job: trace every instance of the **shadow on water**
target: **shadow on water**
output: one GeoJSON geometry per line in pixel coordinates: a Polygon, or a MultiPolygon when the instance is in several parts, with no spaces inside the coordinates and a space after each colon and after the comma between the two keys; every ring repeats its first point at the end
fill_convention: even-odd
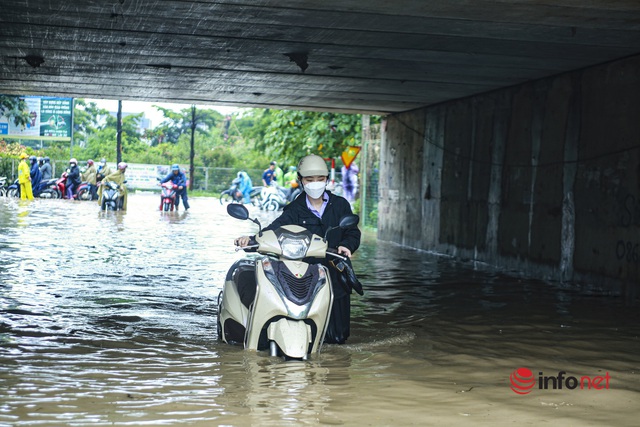
{"type": "MultiPolygon", "coordinates": [[[[45,199],[26,203],[0,198],[0,391],[0,426],[201,425],[442,425],[559,422],[575,425],[633,425],[637,411],[640,319],[636,308],[624,306],[620,298],[591,296],[554,284],[511,277],[485,267],[380,242],[367,233],[353,264],[365,288],[365,297],[352,296],[352,335],[345,346],[325,346],[320,356],[309,362],[286,362],[216,342],[215,305],[228,266],[243,255],[233,250],[233,237],[256,232],[253,224],[229,218],[216,199],[194,198],[190,212],[158,212],[156,195],[136,194],[130,198],[129,212],[100,212],[95,203],[45,199]],[[510,390],[509,375],[520,366],[555,375],[560,369],[577,376],[610,373],[613,386],[608,390],[533,390],[529,396],[518,396],[510,390]]],[[[278,214],[252,211],[265,226],[278,214]]]]}

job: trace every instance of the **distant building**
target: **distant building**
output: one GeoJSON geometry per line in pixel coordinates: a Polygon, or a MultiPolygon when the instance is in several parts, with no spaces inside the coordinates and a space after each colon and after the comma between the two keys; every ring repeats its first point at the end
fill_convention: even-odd
{"type": "MultiPolygon", "coordinates": [[[[143,134],[144,134],[144,131],[151,128],[151,122],[149,118],[144,117],[144,112],[143,115],[138,121],[138,125],[137,129],[138,133],[143,134]]],[[[122,112],[122,116],[123,118],[127,116],[132,115],[138,114],[140,113],[122,112]]],[[[110,116],[117,117],[117,112],[109,112],[110,116]]]]}

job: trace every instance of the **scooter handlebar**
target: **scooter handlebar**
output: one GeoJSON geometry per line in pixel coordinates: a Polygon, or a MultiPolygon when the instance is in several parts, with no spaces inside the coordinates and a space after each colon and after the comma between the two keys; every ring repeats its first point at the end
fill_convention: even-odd
{"type": "Polygon", "coordinates": [[[345,260],[348,258],[338,253],[337,249],[331,248],[327,248],[326,252],[327,254],[340,259],[345,260]]]}
{"type": "Polygon", "coordinates": [[[254,237],[250,237],[248,244],[244,247],[236,246],[236,251],[243,250],[246,252],[256,252],[259,246],[257,242],[254,237]]]}

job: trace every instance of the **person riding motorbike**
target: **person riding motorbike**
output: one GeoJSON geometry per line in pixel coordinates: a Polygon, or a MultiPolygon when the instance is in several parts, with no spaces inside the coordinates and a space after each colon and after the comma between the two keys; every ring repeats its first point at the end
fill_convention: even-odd
{"type": "Polygon", "coordinates": [[[248,174],[244,171],[239,171],[237,174],[237,178],[239,178],[240,182],[237,189],[242,194],[243,198],[243,203],[251,203],[251,199],[250,195],[253,190],[252,181],[248,174]]]}
{"type": "MultiPolygon", "coordinates": [[[[298,178],[303,187],[304,192],[291,203],[284,207],[282,215],[273,221],[265,230],[274,230],[284,225],[298,225],[320,236],[324,236],[329,228],[337,226],[344,215],[352,214],[351,206],[345,199],[326,190],[329,173],[326,163],[322,157],[312,154],[302,158],[298,165],[298,178]]],[[[329,325],[325,337],[325,342],[343,344],[350,335],[350,298],[351,288],[347,288],[340,272],[326,259],[314,260],[328,266],[330,271],[334,298],[329,325]]],[[[358,227],[344,229],[336,228],[329,232],[327,238],[329,248],[337,248],[338,253],[346,257],[346,270],[352,274],[350,263],[350,258],[360,245],[361,233],[358,227]]],[[[242,236],[234,240],[237,246],[246,247],[249,243],[251,236],[242,236]]]]}
{"type": "Polygon", "coordinates": [[[69,168],[67,173],[66,186],[66,199],[72,199],[77,189],[81,183],[80,171],[77,160],[75,158],[71,158],[69,162],[69,168]]]}
{"type": "Polygon", "coordinates": [[[187,180],[186,176],[180,169],[179,164],[173,164],[169,173],[166,177],[160,180],[160,185],[169,181],[178,186],[176,193],[175,208],[178,209],[179,205],[180,198],[181,196],[184,204],[185,211],[191,207],[188,202],[187,187],[187,180]]]}
{"type": "Polygon", "coordinates": [[[52,168],[50,162],[50,158],[47,156],[43,158],[43,162],[41,166],[40,167],[41,177],[42,181],[46,181],[51,179],[52,177],[52,168]]]}
{"type": "Polygon", "coordinates": [[[97,168],[96,175],[96,182],[102,181],[104,177],[110,175],[112,172],[107,164],[106,158],[102,158],[97,168]]]}
{"type": "Polygon", "coordinates": [[[127,189],[125,183],[126,178],[125,173],[128,166],[126,162],[120,162],[117,166],[117,171],[110,174],[106,176],[102,179],[102,184],[98,190],[98,204],[102,207],[102,201],[103,185],[107,182],[111,181],[116,183],[119,187],[119,192],[122,199],[122,205],[121,209],[126,211],[127,207],[127,189]]]}
{"type": "Polygon", "coordinates": [[[97,182],[96,178],[97,172],[96,168],[92,159],[88,159],[87,162],[87,167],[85,171],[82,175],[82,180],[89,184],[89,189],[91,196],[91,200],[95,199],[97,188],[96,184],[97,182]]]}
{"type": "Polygon", "coordinates": [[[30,164],[30,172],[32,191],[37,190],[42,178],[42,176],[38,165],[38,161],[36,156],[29,156],[30,164]]]}

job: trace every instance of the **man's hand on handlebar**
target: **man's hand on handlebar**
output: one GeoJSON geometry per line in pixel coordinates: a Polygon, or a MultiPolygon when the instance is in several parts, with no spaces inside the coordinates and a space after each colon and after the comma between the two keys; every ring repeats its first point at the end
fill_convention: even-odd
{"type": "Polygon", "coordinates": [[[347,257],[347,258],[351,258],[351,251],[347,248],[343,246],[338,246],[338,253],[347,257]]]}
{"type": "Polygon", "coordinates": [[[247,245],[249,244],[251,237],[249,236],[242,236],[238,238],[236,238],[234,242],[236,246],[243,247],[249,246],[247,245]]]}

